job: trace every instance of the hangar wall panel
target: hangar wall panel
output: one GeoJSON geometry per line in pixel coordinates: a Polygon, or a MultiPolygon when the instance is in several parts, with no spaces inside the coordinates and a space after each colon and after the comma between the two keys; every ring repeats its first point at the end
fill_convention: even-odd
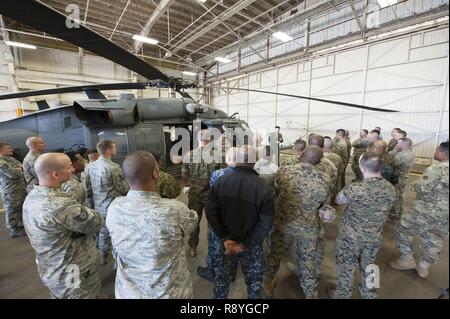
{"type": "MultiPolygon", "coordinates": [[[[253,129],[271,129],[276,125],[281,126],[287,143],[292,143],[300,136],[304,137],[312,131],[333,136],[335,129],[346,128],[350,130],[352,139],[356,138],[361,128],[371,129],[376,126],[382,126],[384,137],[388,140],[391,128],[400,127],[406,130],[415,143],[414,152],[419,161],[431,159],[437,143],[448,139],[449,128],[448,75],[449,60],[448,56],[449,32],[448,27],[422,31],[349,49],[304,61],[289,64],[248,74],[240,80],[240,87],[281,93],[301,95],[348,102],[383,108],[397,109],[400,113],[378,113],[324,103],[258,93],[241,93],[214,90],[210,91],[212,104],[230,113],[239,112],[242,119],[246,119],[253,129]]],[[[232,87],[226,81],[221,83],[222,87],[232,87]]]]}

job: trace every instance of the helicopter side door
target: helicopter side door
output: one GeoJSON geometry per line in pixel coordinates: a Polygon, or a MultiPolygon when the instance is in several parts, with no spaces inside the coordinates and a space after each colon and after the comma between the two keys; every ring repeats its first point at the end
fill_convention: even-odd
{"type": "Polygon", "coordinates": [[[146,123],[142,124],[139,124],[130,129],[130,152],[141,150],[160,155],[164,166],[165,164],[165,158],[164,156],[166,152],[165,145],[165,139],[163,130],[163,126],[160,124],[153,124],[146,123]]]}

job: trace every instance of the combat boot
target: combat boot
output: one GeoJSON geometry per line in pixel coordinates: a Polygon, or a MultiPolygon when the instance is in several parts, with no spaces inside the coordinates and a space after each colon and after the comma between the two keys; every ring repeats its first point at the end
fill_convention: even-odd
{"type": "Polygon", "coordinates": [[[262,287],[265,294],[268,298],[274,297],[273,296],[273,291],[275,287],[276,283],[276,276],[272,281],[268,281],[264,279],[262,287]]]}
{"type": "Polygon", "coordinates": [[[328,284],[326,287],[326,291],[328,295],[331,299],[339,299],[339,296],[337,292],[337,288],[336,284],[328,284]]]}
{"type": "Polygon", "coordinates": [[[426,279],[428,278],[429,274],[429,270],[430,264],[424,261],[419,261],[417,269],[417,273],[421,278],[426,279]]]}
{"type": "Polygon", "coordinates": [[[194,248],[190,247],[189,250],[189,256],[192,257],[196,257],[197,255],[196,248],[194,248]]]}
{"type": "Polygon", "coordinates": [[[406,255],[402,256],[402,254],[397,260],[391,261],[389,262],[389,266],[395,269],[400,270],[416,269],[417,265],[412,255],[406,255]]]}
{"type": "Polygon", "coordinates": [[[206,267],[198,267],[197,270],[197,274],[201,277],[209,281],[210,282],[214,282],[216,276],[214,270],[206,267]]]}
{"type": "Polygon", "coordinates": [[[100,257],[101,257],[100,260],[100,264],[102,265],[106,265],[108,262],[108,255],[106,254],[101,254],[100,257]]]}
{"type": "Polygon", "coordinates": [[[12,229],[8,229],[10,239],[11,238],[17,238],[27,236],[26,233],[23,228],[16,228],[12,229]]]}
{"type": "Polygon", "coordinates": [[[299,276],[299,273],[297,265],[295,263],[288,261],[286,264],[287,269],[296,275],[299,276]]]}

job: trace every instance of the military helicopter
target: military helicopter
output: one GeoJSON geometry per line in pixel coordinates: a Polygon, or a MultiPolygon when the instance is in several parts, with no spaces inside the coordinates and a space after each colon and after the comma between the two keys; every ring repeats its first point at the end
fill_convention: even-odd
{"type": "MultiPolygon", "coordinates": [[[[49,150],[56,149],[74,150],[80,147],[94,148],[97,142],[103,139],[112,139],[117,143],[118,153],[114,161],[121,163],[125,156],[134,151],[141,150],[162,154],[163,164],[166,170],[177,175],[180,164],[173,161],[169,154],[172,146],[178,139],[173,133],[176,128],[187,128],[191,133],[191,142],[193,129],[192,124],[194,119],[200,119],[204,128],[214,127],[221,130],[238,128],[249,130],[246,122],[229,116],[223,111],[197,103],[185,90],[189,88],[203,88],[197,84],[187,84],[177,79],[170,78],[154,67],[128,51],[81,24],[74,28],[66,28],[67,17],[44,4],[33,0],[1,0],[0,5],[0,14],[57,37],[112,61],[137,73],[149,81],[145,83],[122,83],[78,86],[15,93],[0,95],[1,100],[43,95],[77,92],[85,92],[89,100],[78,101],[51,109],[45,101],[38,102],[39,111],[0,123],[1,140],[6,140],[14,146],[19,158],[23,158],[28,150],[24,144],[28,137],[38,135],[44,138],[49,150]],[[136,98],[129,94],[121,95],[120,99],[107,99],[100,90],[144,89],[149,87],[164,87],[180,94],[182,98],[136,98]]],[[[375,111],[388,112],[396,112],[391,110],[367,107],[367,106],[302,96],[284,94],[238,88],[241,90],[289,96],[375,111]]]]}

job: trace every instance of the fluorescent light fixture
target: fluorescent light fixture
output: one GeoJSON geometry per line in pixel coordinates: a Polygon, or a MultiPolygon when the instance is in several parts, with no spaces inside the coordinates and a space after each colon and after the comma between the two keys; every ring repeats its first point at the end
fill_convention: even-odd
{"type": "Polygon", "coordinates": [[[285,33],[283,32],[277,32],[273,33],[273,36],[278,39],[284,42],[288,42],[293,40],[293,38],[285,33]]]}
{"type": "Polygon", "coordinates": [[[22,48],[33,49],[37,49],[37,47],[33,45],[23,43],[19,42],[11,41],[5,41],[6,44],[10,46],[20,47],[22,48]]]}
{"type": "Polygon", "coordinates": [[[190,76],[197,76],[197,73],[187,71],[183,71],[182,74],[190,76]]]}
{"type": "Polygon", "coordinates": [[[208,0],[196,0],[202,3],[204,3],[208,0]]]}
{"type": "Polygon", "coordinates": [[[216,57],[215,60],[219,62],[225,63],[229,63],[233,61],[230,60],[222,57],[216,57]]]}
{"type": "Polygon", "coordinates": [[[154,45],[158,44],[159,41],[154,39],[138,35],[133,35],[133,37],[132,38],[137,41],[146,43],[154,45]]]}
{"type": "Polygon", "coordinates": [[[394,5],[398,3],[398,0],[377,0],[378,3],[381,8],[384,8],[389,6],[394,5]]]}

